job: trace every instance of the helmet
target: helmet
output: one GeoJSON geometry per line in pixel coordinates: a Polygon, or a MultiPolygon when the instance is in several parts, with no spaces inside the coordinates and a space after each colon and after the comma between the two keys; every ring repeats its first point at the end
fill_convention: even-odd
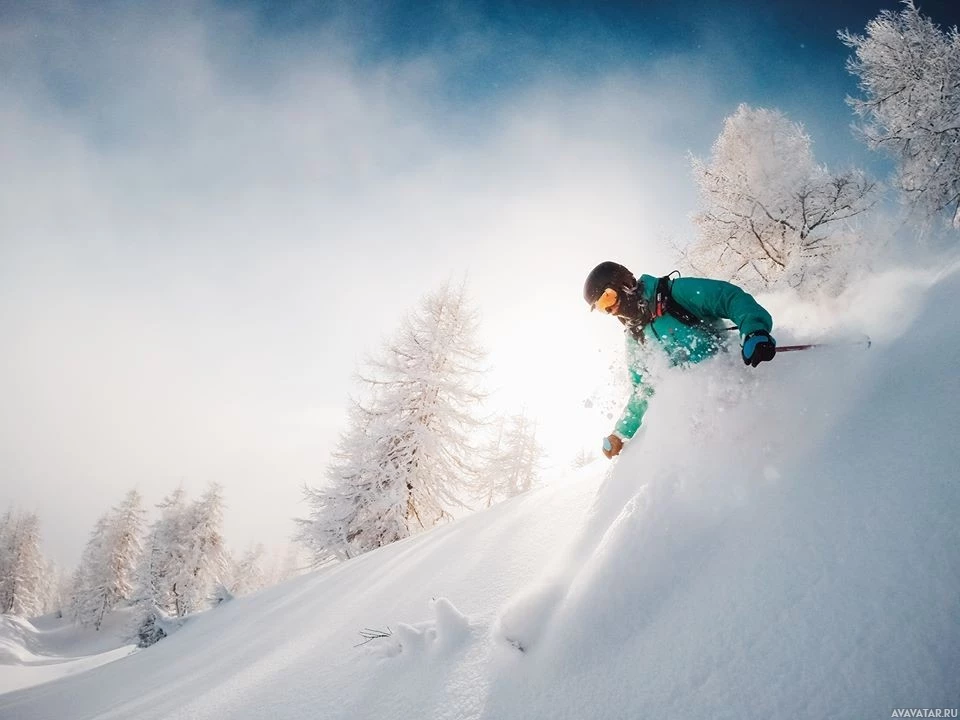
{"type": "Polygon", "coordinates": [[[622,288],[631,289],[636,287],[637,281],[633,274],[625,267],[612,261],[606,261],[595,267],[589,274],[584,285],[583,294],[585,301],[592,307],[608,287],[617,290],[622,288]]]}

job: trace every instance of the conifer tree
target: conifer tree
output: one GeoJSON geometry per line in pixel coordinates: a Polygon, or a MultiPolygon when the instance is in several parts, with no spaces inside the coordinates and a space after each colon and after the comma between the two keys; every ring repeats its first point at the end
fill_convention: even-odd
{"type": "Polygon", "coordinates": [[[486,450],[482,484],[485,505],[489,507],[499,499],[509,498],[530,490],[536,482],[539,474],[539,463],[543,456],[543,450],[536,438],[536,425],[523,412],[500,420],[497,434],[486,450]]]}
{"type": "Polygon", "coordinates": [[[263,544],[257,544],[248,548],[238,561],[234,563],[231,574],[232,578],[229,588],[230,592],[236,596],[247,595],[263,588],[267,583],[263,563],[265,550],[263,544]]]}
{"type": "Polygon", "coordinates": [[[10,510],[0,520],[0,613],[28,617],[38,616],[44,609],[44,590],[47,565],[40,548],[40,528],[38,516],[34,513],[14,513],[10,510]]]}
{"type": "Polygon", "coordinates": [[[174,578],[173,593],[175,600],[176,615],[180,617],[209,608],[214,588],[221,583],[226,571],[227,559],[222,529],[223,521],[223,507],[222,488],[213,482],[203,496],[192,504],[186,514],[185,523],[180,527],[184,533],[178,544],[184,549],[182,562],[174,578]]]}
{"type": "Polygon", "coordinates": [[[571,462],[571,466],[573,469],[578,470],[588,465],[597,459],[597,455],[594,453],[582,447],[571,462]]]}
{"type": "Polygon", "coordinates": [[[135,601],[138,608],[137,616],[139,645],[145,647],[152,644],[166,635],[164,625],[167,619],[177,613],[173,579],[178,574],[185,555],[184,540],[187,507],[184,489],[178,488],[158,505],[160,517],[151,525],[137,571],[137,589],[135,593],[135,601]]]}
{"type": "Polygon", "coordinates": [[[359,377],[365,393],[350,411],[348,430],[342,437],[327,474],[327,486],[304,489],[311,512],[309,519],[299,521],[298,538],[312,551],[315,563],[346,559],[431,527],[449,518],[450,509],[464,506],[464,498],[478,470],[470,434],[479,425],[478,406],[485,396],[479,385],[485,355],[476,338],[479,317],[469,303],[464,286],[452,287],[448,284],[423,299],[418,308],[405,318],[399,331],[376,358],[370,360],[359,377]]]}
{"type": "Polygon", "coordinates": [[[123,502],[98,520],[85,549],[75,576],[72,604],[73,618],[82,625],[90,625],[99,630],[105,616],[122,604],[133,600],[136,568],[142,552],[142,536],[145,512],[142,507],[141,495],[133,489],[127,495],[123,502]]]}
{"type": "Polygon", "coordinates": [[[106,555],[107,537],[109,530],[109,514],[105,514],[97,520],[82,554],[79,566],[75,572],[71,600],[71,615],[77,624],[94,626],[98,631],[107,608],[106,591],[106,555]]]}

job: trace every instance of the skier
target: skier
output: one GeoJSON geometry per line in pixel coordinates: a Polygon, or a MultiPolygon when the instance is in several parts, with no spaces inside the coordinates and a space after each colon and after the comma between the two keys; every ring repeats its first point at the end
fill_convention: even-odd
{"type": "Polygon", "coordinates": [[[720,319],[728,319],[736,325],[741,337],[741,352],[744,363],[753,367],[776,356],[776,342],[770,334],[772,323],[771,315],[742,289],[728,282],[699,278],[677,278],[642,275],[637,279],[625,266],[609,261],[600,264],[590,272],[584,286],[584,298],[590,307],[614,316],[625,326],[628,367],[633,385],[633,392],[612,433],[603,440],[603,453],[608,459],[620,454],[625,442],[634,436],[640,426],[653,390],[645,381],[641,346],[653,342],[666,352],[671,366],[682,366],[699,362],[725,349],[720,319]]]}

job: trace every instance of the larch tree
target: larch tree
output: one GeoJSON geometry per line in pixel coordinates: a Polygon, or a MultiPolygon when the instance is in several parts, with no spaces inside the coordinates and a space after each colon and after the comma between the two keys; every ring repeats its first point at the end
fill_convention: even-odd
{"type": "Polygon", "coordinates": [[[449,510],[465,506],[464,498],[475,481],[476,472],[472,434],[481,423],[477,410],[485,395],[480,386],[485,354],[477,340],[478,314],[469,303],[464,285],[454,287],[448,284],[423,298],[418,308],[406,316],[398,333],[361,372],[362,399],[355,402],[327,475],[325,487],[304,489],[311,510],[309,519],[299,521],[298,539],[311,550],[315,564],[348,558],[430,528],[450,517],[449,510]]]}
{"type": "Polygon", "coordinates": [[[98,631],[107,607],[105,582],[106,570],[106,551],[109,522],[109,514],[105,514],[97,520],[83,551],[79,565],[75,571],[71,599],[71,616],[77,624],[95,626],[98,631]]]}
{"type": "Polygon", "coordinates": [[[485,464],[483,469],[481,486],[485,505],[489,507],[499,499],[514,497],[531,489],[538,479],[543,450],[536,437],[536,423],[530,420],[524,412],[500,419],[497,433],[484,453],[485,464]]]}
{"type": "Polygon", "coordinates": [[[139,609],[137,630],[140,646],[150,645],[166,635],[171,623],[193,613],[210,608],[215,602],[214,595],[226,574],[227,556],[223,536],[223,500],[220,485],[212,484],[199,500],[188,502],[183,489],[179,488],[160,504],[161,515],[151,526],[139,566],[135,601],[139,609]]]}
{"type": "Polygon", "coordinates": [[[90,625],[99,630],[105,616],[122,604],[133,600],[136,579],[135,575],[142,551],[142,538],[145,514],[139,492],[132,489],[120,505],[115,507],[98,521],[85,548],[76,574],[72,605],[74,618],[81,624],[90,625]]]}
{"type": "Polygon", "coordinates": [[[574,457],[571,463],[571,467],[575,470],[579,470],[595,461],[598,457],[595,453],[585,448],[581,448],[574,457]]]}
{"type": "Polygon", "coordinates": [[[317,488],[306,486],[303,494],[310,508],[310,518],[298,520],[297,538],[311,552],[314,565],[321,565],[334,560],[345,560],[406,537],[410,534],[409,509],[409,488],[390,461],[385,433],[391,430],[383,418],[373,417],[358,405],[354,405],[349,420],[349,429],[341,437],[327,472],[327,485],[317,488]]]}
{"type": "Polygon", "coordinates": [[[693,218],[699,235],[684,252],[684,264],[693,270],[730,280],[756,291],[770,288],[784,281],[792,286],[809,285],[830,272],[830,261],[844,241],[853,241],[849,233],[836,232],[845,222],[870,208],[875,184],[857,170],[834,175],[814,160],[810,138],[802,127],[778,111],[741,105],[726,121],[708,160],[694,159],[692,165],[700,196],[701,211],[693,218]]]}
{"type": "Polygon", "coordinates": [[[263,544],[257,544],[248,548],[240,558],[240,559],[233,563],[230,574],[231,578],[229,589],[233,595],[240,596],[249,594],[261,589],[267,585],[266,575],[263,567],[265,551],[263,544]]]}
{"type": "Polygon", "coordinates": [[[266,586],[276,585],[298,575],[307,565],[301,558],[303,550],[301,543],[291,542],[282,547],[276,547],[265,562],[265,580],[266,586]]]}
{"type": "Polygon", "coordinates": [[[146,512],[142,505],[142,498],[139,492],[135,489],[128,492],[121,504],[114,508],[111,515],[107,561],[109,571],[108,595],[114,604],[130,601],[134,594],[136,582],[136,570],[142,554],[146,512]]]}
{"type": "Polygon", "coordinates": [[[56,613],[57,618],[62,618],[68,615],[70,606],[70,602],[73,585],[71,574],[64,568],[56,563],[51,563],[51,569],[52,583],[47,612],[56,613]]]}
{"type": "Polygon", "coordinates": [[[41,550],[39,517],[34,513],[15,513],[8,511],[0,520],[0,613],[28,617],[37,616],[43,612],[45,604],[44,592],[47,582],[45,575],[48,567],[41,550]]]}
{"type": "Polygon", "coordinates": [[[188,507],[184,490],[178,488],[158,505],[160,516],[150,527],[137,572],[137,585],[135,600],[138,610],[137,616],[139,645],[145,647],[164,637],[167,633],[165,626],[168,619],[176,614],[174,578],[178,575],[186,554],[185,539],[187,528],[187,513],[188,507]]]}
{"type": "Polygon", "coordinates": [[[227,557],[223,534],[223,507],[222,488],[213,482],[200,499],[191,504],[186,514],[186,522],[182,527],[184,534],[179,544],[184,550],[179,570],[174,577],[173,592],[176,615],[180,617],[209,608],[214,588],[223,581],[227,565],[227,557]]]}
{"type": "Polygon", "coordinates": [[[847,100],[861,120],[860,133],[871,148],[884,151],[896,160],[897,168],[894,182],[910,207],[929,217],[945,214],[953,219],[954,227],[960,229],[960,33],[955,25],[946,31],[920,12],[912,0],[905,0],[902,12],[884,11],[868,23],[864,36],[842,31],[839,37],[854,53],[847,63],[848,70],[858,78],[862,97],[847,100]]]}

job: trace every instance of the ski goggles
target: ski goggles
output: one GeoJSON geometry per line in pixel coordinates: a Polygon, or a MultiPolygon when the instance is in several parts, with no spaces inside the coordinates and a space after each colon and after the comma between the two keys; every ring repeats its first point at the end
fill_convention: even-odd
{"type": "Polygon", "coordinates": [[[610,313],[612,309],[616,306],[619,300],[617,291],[612,288],[606,288],[599,298],[594,303],[592,308],[606,313],[610,313]]]}

